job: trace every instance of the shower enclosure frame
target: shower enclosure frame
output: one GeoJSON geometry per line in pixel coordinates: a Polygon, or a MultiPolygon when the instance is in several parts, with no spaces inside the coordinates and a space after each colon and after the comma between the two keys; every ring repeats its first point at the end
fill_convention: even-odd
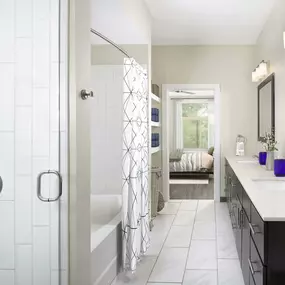
{"type": "Polygon", "coordinates": [[[0,190],[0,233],[1,237],[0,246],[0,283],[7,285],[14,284],[25,285],[30,284],[65,285],[69,284],[68,279],[69,268],[68,229],[68,184],[69,180],[68,171],[68,53],[68,32],[69,0],[48,1],[16,1],[4,0],[0,17],[3,21],[3,41],[6,47],[0,51],[0,73],[3,80],[1,84],[5,96],[1,96],[0,109],[0,174],[4,180],[0,190]]]}

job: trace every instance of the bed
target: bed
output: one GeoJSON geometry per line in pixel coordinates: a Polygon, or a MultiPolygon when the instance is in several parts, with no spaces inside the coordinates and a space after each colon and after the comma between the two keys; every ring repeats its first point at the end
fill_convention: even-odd
{"type": "Polygon", "coordinates": [[[200,179],[205,179],[209,178],[209,176],[213,174],[213,156],[206,151],[189,151],[185,152],[180,150],[176,150],[170,154],[169,168],[170,174],[170,179],[193,179],[191,178],[200,179]]]}

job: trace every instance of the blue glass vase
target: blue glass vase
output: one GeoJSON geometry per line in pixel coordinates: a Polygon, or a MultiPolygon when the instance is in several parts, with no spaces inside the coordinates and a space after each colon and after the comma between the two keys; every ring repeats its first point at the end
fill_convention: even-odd
{"type": "Polygon", "coordinates": [[[276,177],[285,177],[285,159],[275,159],[274,162],[274,173],[276,177]]]}
{"type": "Polygon", "coordinates": [[[259,152],[259,164],[262,165],[266,165],[267,152],[259,152]]]}

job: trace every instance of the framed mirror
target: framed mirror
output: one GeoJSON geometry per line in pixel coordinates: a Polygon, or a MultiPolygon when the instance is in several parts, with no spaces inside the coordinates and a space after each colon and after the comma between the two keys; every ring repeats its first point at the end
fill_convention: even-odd
{"type": "Polygon", "coordinates": [[[263,136],[264,136],[265,132],[271,132],[271,130],[275,130],[275,76],[276,75],[272,74],[264,80],[258,87],[258,140],[261,141],[263,136]]]}

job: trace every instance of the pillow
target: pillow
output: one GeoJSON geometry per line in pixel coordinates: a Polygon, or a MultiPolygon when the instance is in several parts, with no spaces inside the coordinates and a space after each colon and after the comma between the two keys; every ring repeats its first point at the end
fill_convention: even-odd
{"type": "Polygon", "coordinates": [[[213,156],[207,153],[202,153],[202,168],[208,169],[212,169],[213,165],[214,158],[213,157],[213,156]]]}
{"type": "Polygon", "coordinates": [[[208,151],[208,154],[212,156],[213,156],[214,152],[214,147],[210,147],[208,151]]]}
{"type": "Polygon", "coordinates": [[[170,153],[169,157],[169,161],[172,162],[177,162],[181,161],[182,156],[184,152],[183,151],[182,149],[177,149],[177,150],[170,153]]]}

